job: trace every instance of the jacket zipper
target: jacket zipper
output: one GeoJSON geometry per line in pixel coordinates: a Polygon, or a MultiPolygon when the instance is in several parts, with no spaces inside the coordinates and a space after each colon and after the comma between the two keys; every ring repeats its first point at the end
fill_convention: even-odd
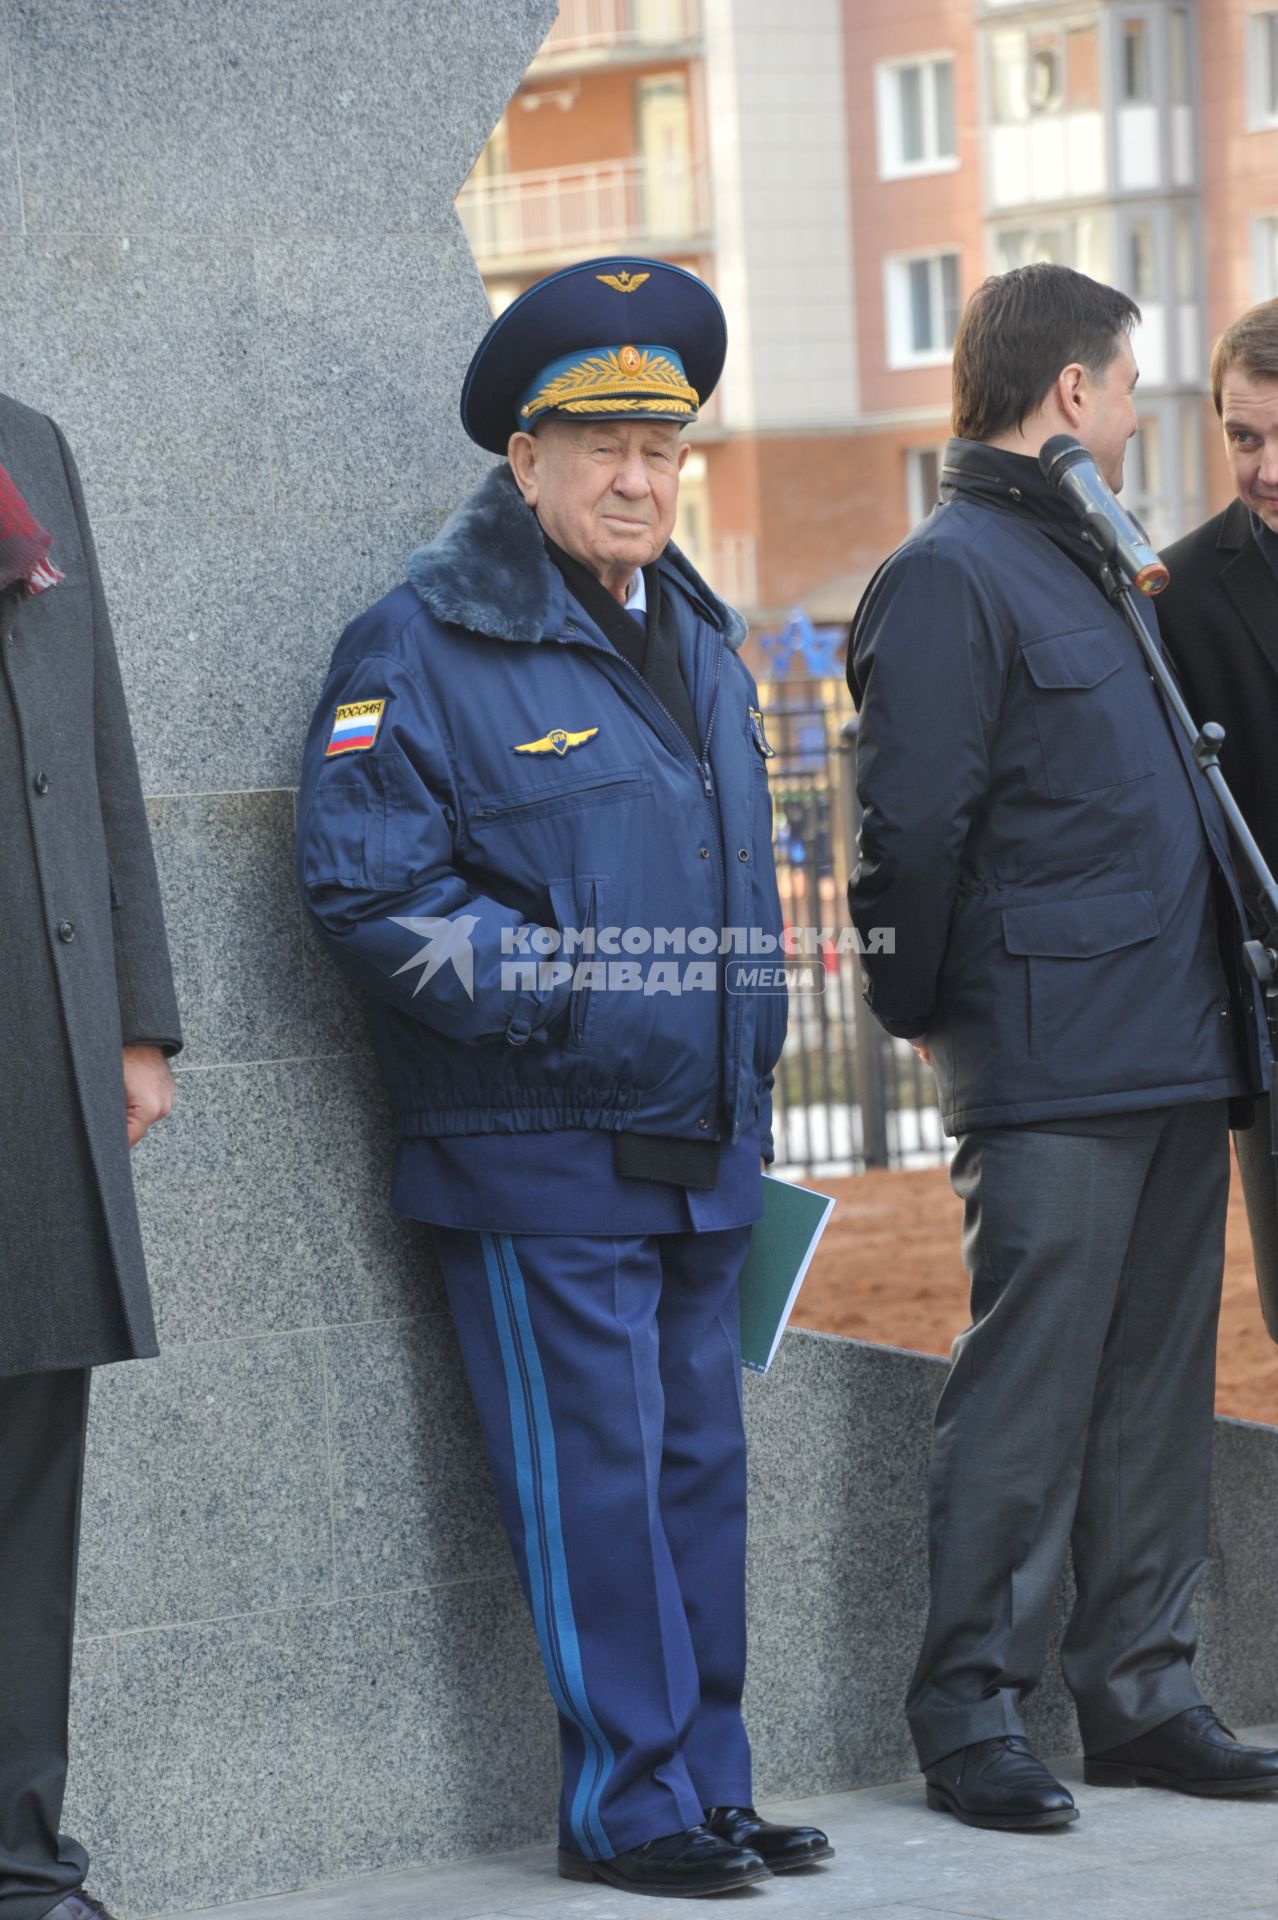
{"type": "MultiPolygon", "coordinates": [[[[641,685],[669,723],[680,749],[691,757],[701,777],[704,798],[714,826],[711,842],[718,869],[720,898],[724,911],[727,907],[726,876],[722,852],[722,825],[715,803],[715,790],[709,762],[709,749],[715,721],[723,666],[723,648],[721,644],[716,657],[716,673],[700,759],[669,710],[652,689],[641,673],[614,648],[593,640],[583,633],[561,637],[561,642],[599,652],[616,661],[641,685]]],[[[720,1123],[715,1138],[723,1137],[722,1116],[725,1110],[725,1075],[724,1019],[717,1020],[718,1060],[716,1116],[720,1123]]]]}

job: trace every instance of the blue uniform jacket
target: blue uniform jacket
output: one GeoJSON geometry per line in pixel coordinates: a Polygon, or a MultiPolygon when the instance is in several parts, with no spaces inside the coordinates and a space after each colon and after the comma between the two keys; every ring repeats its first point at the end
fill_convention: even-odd
{"type": "Polygon", "coordinates": [[[859,864],[849,893],[873,1010],[889,1031],[910,1038],[926,1032],[950,1131],[1230,1097],[1263,1087],[1265,1046],[1259,997],[1240,970],[1239,948],[1245,927],[1223,816],[1151,679],[1134,635],[1069,550],[1068,510],[1048,494],[1035,461],[957,440],[946,453],[953,494],[879,571],[856,613],[849,674],[859,698],[858,787],[863,816],[859,864]]]}
{"type": "Polygon", "coordinates": [[[658,563],[703,744],[701,760],[647,686],[567,596],[534,519],[503,466],[408,563],[408,579],[353,623],[340,639],[306,745],[300,796],[298,866],[303,899],[333,958],[371,997],[372,1037],[402,1136],[516,1133],[590,1127],[698,1139],[735,1138],[756,1126],[770,1155],[770,1087],[786,1024],[784,994],[724,990],[723,928],[759,929],[774,944],[781,934],[762,728],[751,720],[758,694],[736,651],[745,629],[672,546],[658,563]],[[546,951],[565,929],[582,943],[564,980],[564,951],[546,951]],[[338,707],[357,709],[334,738],[338,707]],[[618,985],[627,964],[640,989],[618,985]]]}

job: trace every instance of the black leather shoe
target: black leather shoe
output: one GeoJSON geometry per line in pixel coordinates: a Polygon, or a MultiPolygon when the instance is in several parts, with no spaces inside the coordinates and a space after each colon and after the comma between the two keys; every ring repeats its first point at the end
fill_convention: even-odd
{"type": "Polygon", "coordinates": [[[961,1748],[925,1769],[927,1805],[933,1810],[951,1813],[965,1825],[996,1830],[1027,1830],[1054,1827],[1075,1821],[1079,1813],[1069,1792],[1037,1759],[1024,1736],[1002,1735],[961,1748]]]}
{"type": "Polygon", "coordinates": [[[114,1920],[105,1905],[81,1890],[67,1896],[46,1916],[44,1920],[114,1920]]]}
{"type": "Polygon", "coordinates": [[[582,1881],[601,1880],[624,1891],[670,1898],[695,1897],[727,1891],[771,1878],[769,1870],[757,1852],[730,1844],[700,1825],[671,1835],[660,1837],[605,1860],[591,1860],[561,1847],[557,1856],[560,1877],[582,1881]]]}
{"type": "Polygon", "coordinates": [[[730,1844],[757,1853],[773,1874],[807,1866],[833,1857],[835,1851],[824,1832],[812,1826],[789,1826],[772,1823],[761,1818],[752,1806],[706,1808],[705,1823],[709,1831],[730,1844]]]}
{"type": "Polygon", "coordinates": [[[1243,1746],[1219,1720],[1210,1706],[1202,1705],[1183,1712],[1145,1734],[1108,1751],[1084,1757],[1084,1777],[1089,1785],[1112,1786],[1158,1785],[1194,1795],[1213,1796],[1278,1791],[1278,1750],[1243,1746]]]}

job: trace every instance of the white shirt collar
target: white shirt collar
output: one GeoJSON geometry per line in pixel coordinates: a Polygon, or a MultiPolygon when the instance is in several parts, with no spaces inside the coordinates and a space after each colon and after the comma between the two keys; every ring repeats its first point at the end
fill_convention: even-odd
{"type": "Polygon", "coordinates": [[[647,613],[646,585],[643,570],[638,568],[630,584],[625,603],[625,610],[634,614],[647,613]]]}

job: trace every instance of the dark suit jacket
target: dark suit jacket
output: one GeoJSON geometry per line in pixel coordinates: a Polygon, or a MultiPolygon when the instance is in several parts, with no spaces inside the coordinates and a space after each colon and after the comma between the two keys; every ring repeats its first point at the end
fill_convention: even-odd
{"type": "Polygon", "coordinates": [[[181,1040],[149,835],[113,640],[79,482],[64,440],[49,419],[0,395],[0,459],[53,541],[52,558],[65,580],[31,599],[14,589],[0,596],[0,1219],[4,1247],[0,1293],[0,1376],[84,1366],[152,1353],[157,1350],[126,1144],[121,1044],[151,1042],[174,1052],[181,1040]]]}
{"type": "MultiPolygon", "coordinates": [[[[1200,724],[1214,719],[1227,729],[1221,767],[1271,869],[1278,872],[1278,580],[1253,536],[1248,509],[1237,499],[1223,512],[1169,548],[1163,556],[1172,576],[1157,604],[1161,633],[1178,669],[1191,713],[1200,724]]],[[[1278,1341],[1278,1203],[1263,1111],[1254,1134],[1237,1137],[1265,1319],[1271,1334],[1278,1341]]]]}

